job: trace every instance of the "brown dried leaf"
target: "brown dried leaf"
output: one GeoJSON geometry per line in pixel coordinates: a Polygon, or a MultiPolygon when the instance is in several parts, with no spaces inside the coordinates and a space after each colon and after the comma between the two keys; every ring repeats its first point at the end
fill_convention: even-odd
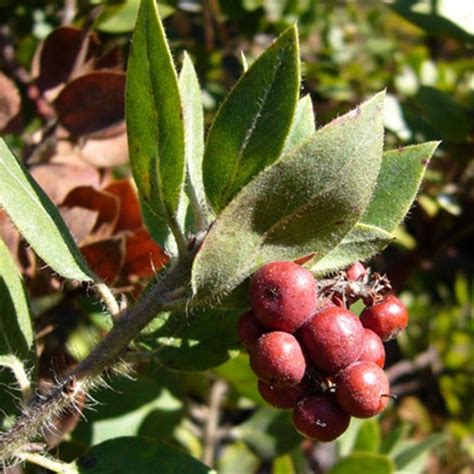
{"type": "Polygon", "coordinates": [[[69,207],[61,206],[59,209],[63,218],[73,237],[77,244],[80,245],[84,243],[93,230],[97,223],[99,212],[81,207],[69,207]]]}
{"type": "MultiPolygon", "coordinates": [[[[56,29],[48,35],[38,48],[35,55],[32,66],[32,73],[33,77],[38,77],[37,82],[39,88],[42,93],[58,87],[67,82],[73,70],[84,39],[84,33],[79,29],[67,26],[63,26],[56,29]]],[[[89,42],[86,60],[91,58],[96,51],[99,43],[96,35],[90,32],[88,36],[89,42]]]]}
{"type": "Polygon", "coordinates": [[[161,248],[154,242],[146,229],[142,228],[126,239],[126,255],[123,270],[123,274],[129,278],[133,276],[140,278],[144,278],[153,276],[157,270],[167,263],[169,259],[161,248]]]}
{"type": "Polygon", "coordinates": [[[113,182],[103,189],[105,191],[114,195],[119,199],[120,206],[119,216],[113,233],[128,230],[133,231],[140,228],[143,224],[137,193],[128,179],[125,179],[113,182]]]}
{"type": "Polygon", "coordinates": [[[13,81],[0,72],[0,131],[4,131],[14,118],[19,114],[21,106],[21,98],[17,88],[13,81]]]}
{"type": "Polygon", "coordinates": [[[128,162],[129,157],[128,152],[128,148],[127,133],[121,133],[121,134],[108,138],[102,138],[98,139],[94,138],[88,138],[80,151],[83,157],[84,161],[99,168],[108,168],[122,165],[128,162]]]}
{"type": "Polygon", "coordinates": [[[125,77],[124,73],[102,71],[90,73],[73,80],[64,87],[57,99],[55,104],[59,121],[72,135],[77,136],[90,134],[114,125],[124,120],[124,99],[125,77]]]}
{"type": "Polygon", "coordinates": [[[82,247],[81,250],[87,262],[94,272],[94,273],[98,275],[109,285],[114,283],[118,276],[122,268],[124,260],[123,241],[122,237],[117,239],[112,239],[102,240],[82,247]]]}
{"type": "Polygon", "coordinates": [[[55,204],[60,205],[70,190],[78,186],[82,186],[86,185],[98,187],[100,183],[100,177],[98,171],[94,168],[85,164],[79,164],[78,156],[72,155],[62,156],[46,164],[35,165],[30,170],[31,174],[55,204]],[[69,159],[72,164],[67,164],[69,159]]]}
{"type": "Polygon", "coordinates": [[[62,203],[62,206],[71,208],[78,207],[98,212],[97,221],[93,229],[94,238],[103,238],[111,236],[119,216],[119,201],[117,197],[111,194],[98,190],[91,186],[78,186],[70,191],[62,203]]]}

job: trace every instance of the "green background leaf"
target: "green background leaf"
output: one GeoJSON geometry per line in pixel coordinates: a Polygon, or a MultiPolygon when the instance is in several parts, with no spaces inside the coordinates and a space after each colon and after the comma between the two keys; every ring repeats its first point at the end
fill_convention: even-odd
{"type": "Polygon", "coordinates": [[[240,311],[225,311],[217,309],[198,311],[193,314],[179,313],[166,313],[159,316],[143,331],[137,339],[137,343],[146,350],[156,352],[156,358],[160,363],[173,370],[200,371],[218,366],[237,355],[240,348],[236,327],[240,311]]]}
{"type": "Polygon", "coordinates": [[[143,474],[174,474],[178,473],[201,474],[215,472],[184,452],[180,450],[151,439],[136,437],[119,437],[94,446],[78,459],[79,473],[96,474],[129,474],[133,472],[143,474]]]}
{"type": "Polygon", "coordinates": [[[96,278],[88,267],[57,209],[44,192],[10,151],[4,141],[0,138],[0,205],[6,212],[16,227],[42,260],[60,275],[66,278],[82,281],[90,281],[96,278]]]}
{"type": "Polygon", "coordinates": [[[219,213],[243,186],[249,182],[257,173],[278,159],[291,125],[299,94],[300,76],[299,52],[296,26],[292,26],[250,66],[227,97],[217,114],[208,136],[203,163],[204,183],[209,200],[215,212],[219,213]]]}
{"type": "Polygon", "coordinates": [[[379,454],[359,453],[355,452],[341,460],[328,471],[328,474],[352,474],[356,473],[373,474],[390,474],[394,472],[393,463],[389,457],[379,454]]]}
{"type": "Polygon", "coordinates": [[[308,141],[291,154],[259,174],[233,201],[219,217],[207,236],[194,262],[192,280],[193,288],[198,300],[217,301],[232,290],[259,267],[269,261],[283,259],[293,259],[315,252],[318,260],[337,245],[358,220],[368,205],[375,183],[382,155],[383,135],[383,94],[379,94],[353,111],[335,120],[320,130],[308,141]]]}
{"type": "Polygon", "coordinates": [[[125,102],[130,161],[132,172],[140,194],[153,211],[156,225],[165,225],[175,220],[185,177],[184,146],[184,135],[178,81],[172,58],[154,0],[143,0],[138,16],[136,27],[133,35],[128,65],[125,102]]]}

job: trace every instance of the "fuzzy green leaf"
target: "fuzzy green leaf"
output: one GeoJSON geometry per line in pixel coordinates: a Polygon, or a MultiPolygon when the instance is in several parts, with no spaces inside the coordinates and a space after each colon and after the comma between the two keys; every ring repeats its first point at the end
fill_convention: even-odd
{"type": "Polygon", "coordinates": [[[139,12],[133,36],[128,64],[125,105],[131,168],[140,194],[153,212],[154,218],[157,222],[155,226],[162,226],[175,221],[185,176],[184,139],[183,122],[177,76],[162,24],[159,17],[156,2],[152,0],[143,0],[139,12]]]}
{"type": "Polygon", "coordinates": [[[242,187],[264,168],[274,162],[279,158],[292,122],[299,94],[300,76],[299,51],[296,26],[292,26],[277,39],[247,70],[227,97],[217,114],[208,136],[203,163],[205,191],[214,210],[217,214],[226,206],[242,187]]]}
{"type": "Polygon", "coordinates": [[[136,341],[139,346],[148,351],[156,353],[156,357],[160,363],[170,369],[185,371],[203,371],[220,365],[238,354],[240,348],[240,344],[236,329],[237,321],[240,315],[240,311],[213,310],[209,309],[192,314],[178,313],[164,313],[157,317],[139,336],[136,341]]]}
{"type": "Polygon", "coordinates": [[[335,120],[315,133],[312,138],[272,166],[260,173],[250,184],[246,186],[222,213],[210,231],[194,261],[192,279],[192,286],[197,299],[217,301],[232,290],[259,267],[269,261],[298,258],[316,251],[316,260],[320,260],[339,243],[360,218],[369,203],[376,181],[382,155],[383,137],[383,124],[382,119],[384,94],[380,93],[351,112],[335,120]]]}
{"type": "Polygon", "coordinates": [[[16,374],[25,372],[22,365],[22,361],[30,363],[35,359],[35,342],[28,303],[20,274],[12,257],[4,242],[0,238],[0,366],[7,366],[16,374]]]}
{"type": "Polygon", "coordinates": [[[316,129],[314,110],[310,95],[307,95],[299,100],[290,130],[287,137],[284,149],[284,153],[290,151],[293,147],[301,144],[308,140],[312,136],[316,129]]]}
{"type": "Polygon", "coordinates": [[[5,211],[21,234],[25,238],[41,259],[60,275],[66,278],[82,281],[90,281],[96,278],[88,267],[57,209],[44,192],[8,148],[4,141],[0,138],[0,205],[5,211]]]}
{"type": "Polygon", "coordinates": [[[179,85],[183,110],[183,115],[185,135],[185,152],[187,172],[187,190],[192,203],[197,208],[195,214],[202,222],[197,222],[197,227],[205,227],[211,216],[208,206],[204,188],[202,172],[202,165],[204,149],[204,121],[202,99],[201,92],[197,76],[192,62],[188,55],[185,53],[181,72],[179,78],[179,85]]]}
{"type": "Polygon", "coordinates": [[[84,474],[128,474],[132,472],[143,474],[174,474],[178,473],[197,474],[208,474],[214,471],[183,451],[173,447],[148,438],[134,437],[119,437],[101,443],[92,447],[78,459],[79,473],[84,474]]]}
{"type": "Polygon", "coordinates": [[[371,201],[361,220],[342,241],[339,245],[311,268],[314,273],[318,274],[344,267],[357,260],[366,260],[383,249],[393,240],[393,233],[408,212],[416,196],[428,163],[439,142],[429,142],[384,153],[376,187],[371,201]]]}

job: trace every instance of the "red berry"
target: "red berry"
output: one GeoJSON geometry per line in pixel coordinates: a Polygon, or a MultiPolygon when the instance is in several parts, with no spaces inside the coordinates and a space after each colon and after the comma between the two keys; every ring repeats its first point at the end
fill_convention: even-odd
{"type": "Polygon", "coordinates": [[[350,416],[341,409],[335,401],[331,398],[323,396],[309,396],[298,402],[293,412],[293,423],[297,431],[304,436],[312,439],[324,442],[332,441],[341,435],[348,427],[350,420],[350,416]]]}
{"type": "Polygon", "coordinates": [[[352,416],[360,418],[368,418],[376,415],[384,410],[388,402],[389,386],[388,380],[384,372],[379,366],[372,362],[359,361],[354,363],[341,372],[336,379],[336,397],[338,402],[342,409],[352,416]]]}
{"type": "Polygon", "coordinates": [[[317,294],[317,287],[315,279],[310,271],[292,262],[286,261],[277,261],[265,265],[256,272],[251,279],[250,286],[250,296],[252,309],[260,322],[266,327],[292,333],[298,329],[316,310],[317,294]]]}
{"type": "Polygon", "coordinates": [[[356,281],[360,278],[366,273],[366,269],[364,265],[360,262],[356,262],[349,266],[346,270],[346,275],[348,280],[356,281]]]}
{"type": "Polygon", "coordinates": [[[346,309],[334,306],[325,308],[317,314],[301,328],[300,333],[304,348],[315,366],[322,371],[329,374],[335,374],[358,359],[362,351],[364,336],[364,330],[358,318],[351,312],[346,309]]]}
{"type": "Polygon", "coordinates": [[[382,341],[379,336],[369,329],[364,328],[364,336],[363,349],[361,354],[358,360],[363,361],[373,362],[383,369],[385,360],[385,349],[382,341]]]}
{"type": "Polygon", "coordinates": [[[372,330],[384,341],[388,341],[396,337],[400,331],[404,330],[408,323],[408,313],[404,304],[394,295],[388,295],[379,303],[366,308],[361,314],[360,319],[363,326],[372,330]]]}
{"type": "Polygon", "coordinates": [[[262,335],[258,340],[251,352],[250,357],[250,364],[252,369],[258,377],[270,383],[280,386],[292,386],[301,382],[303,378],[306,368],[306,362],[300,345],[293,335],[283,332],[276,331],[262,335]]]}
{"type": "Polygon", "coordinates": [[[300,399],[303,398],[308,391],[308,385],[304,380],[300,383],[291,387],[279,387],[268,383],[262,380],[258,380],[258,391],[264,400],[273,407],[284,410],[293,408],[300,399]]]}
{"type": "Polygon", "coordinates": [[[248,349],[254,346],[257,341],[262,334],[264,334],[265,330],[264,328],[255,317],[252,311],[248,311],[241,315],[238,322],[238,331],[239,337],[241,341],[248,349]]]}

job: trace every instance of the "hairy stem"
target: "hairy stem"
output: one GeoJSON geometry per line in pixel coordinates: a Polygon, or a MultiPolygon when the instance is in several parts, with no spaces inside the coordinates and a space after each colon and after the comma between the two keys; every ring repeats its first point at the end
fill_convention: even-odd
{"type": "Polygon", "coordinates": [[[120,360],[132,339],[153,319],[161,312],[182,308],[186,303],[187,299],[179,299],[181,294],[175,290],[182,282],[187,270],[186,264],[179,262],[166,270],[161,280],[134,307],[129,310],[118,320],[111,330],[86,358],[72,370],[72,372],[47,395],[37,395],[23,411],[9,431],[0,434],[0,461],[4,462],[16,456],[34,438],[41,432],[54,417],[73,404],[79,395],[87,391],[99,382],[102,375],[106,370],[114,367],[120,360]]]}
{"type": "Polygon", "coordinates": [[[117,301],[110,288],[104,283],[98,283],[94,285],[94,288],[101,300],[105,305],[113,320],[115,321],[120,317],[121,309],[117,301]]]}
{"type": "Polygon", "coordinates": [[[55,460],[43,455],[35,453],[21,453],[17,456],[20,459],[44,468],[50,471],[58,473],[67,474],[78,474],[78,470],[74,466],[74,464],[68,464],[55,460]]]}

